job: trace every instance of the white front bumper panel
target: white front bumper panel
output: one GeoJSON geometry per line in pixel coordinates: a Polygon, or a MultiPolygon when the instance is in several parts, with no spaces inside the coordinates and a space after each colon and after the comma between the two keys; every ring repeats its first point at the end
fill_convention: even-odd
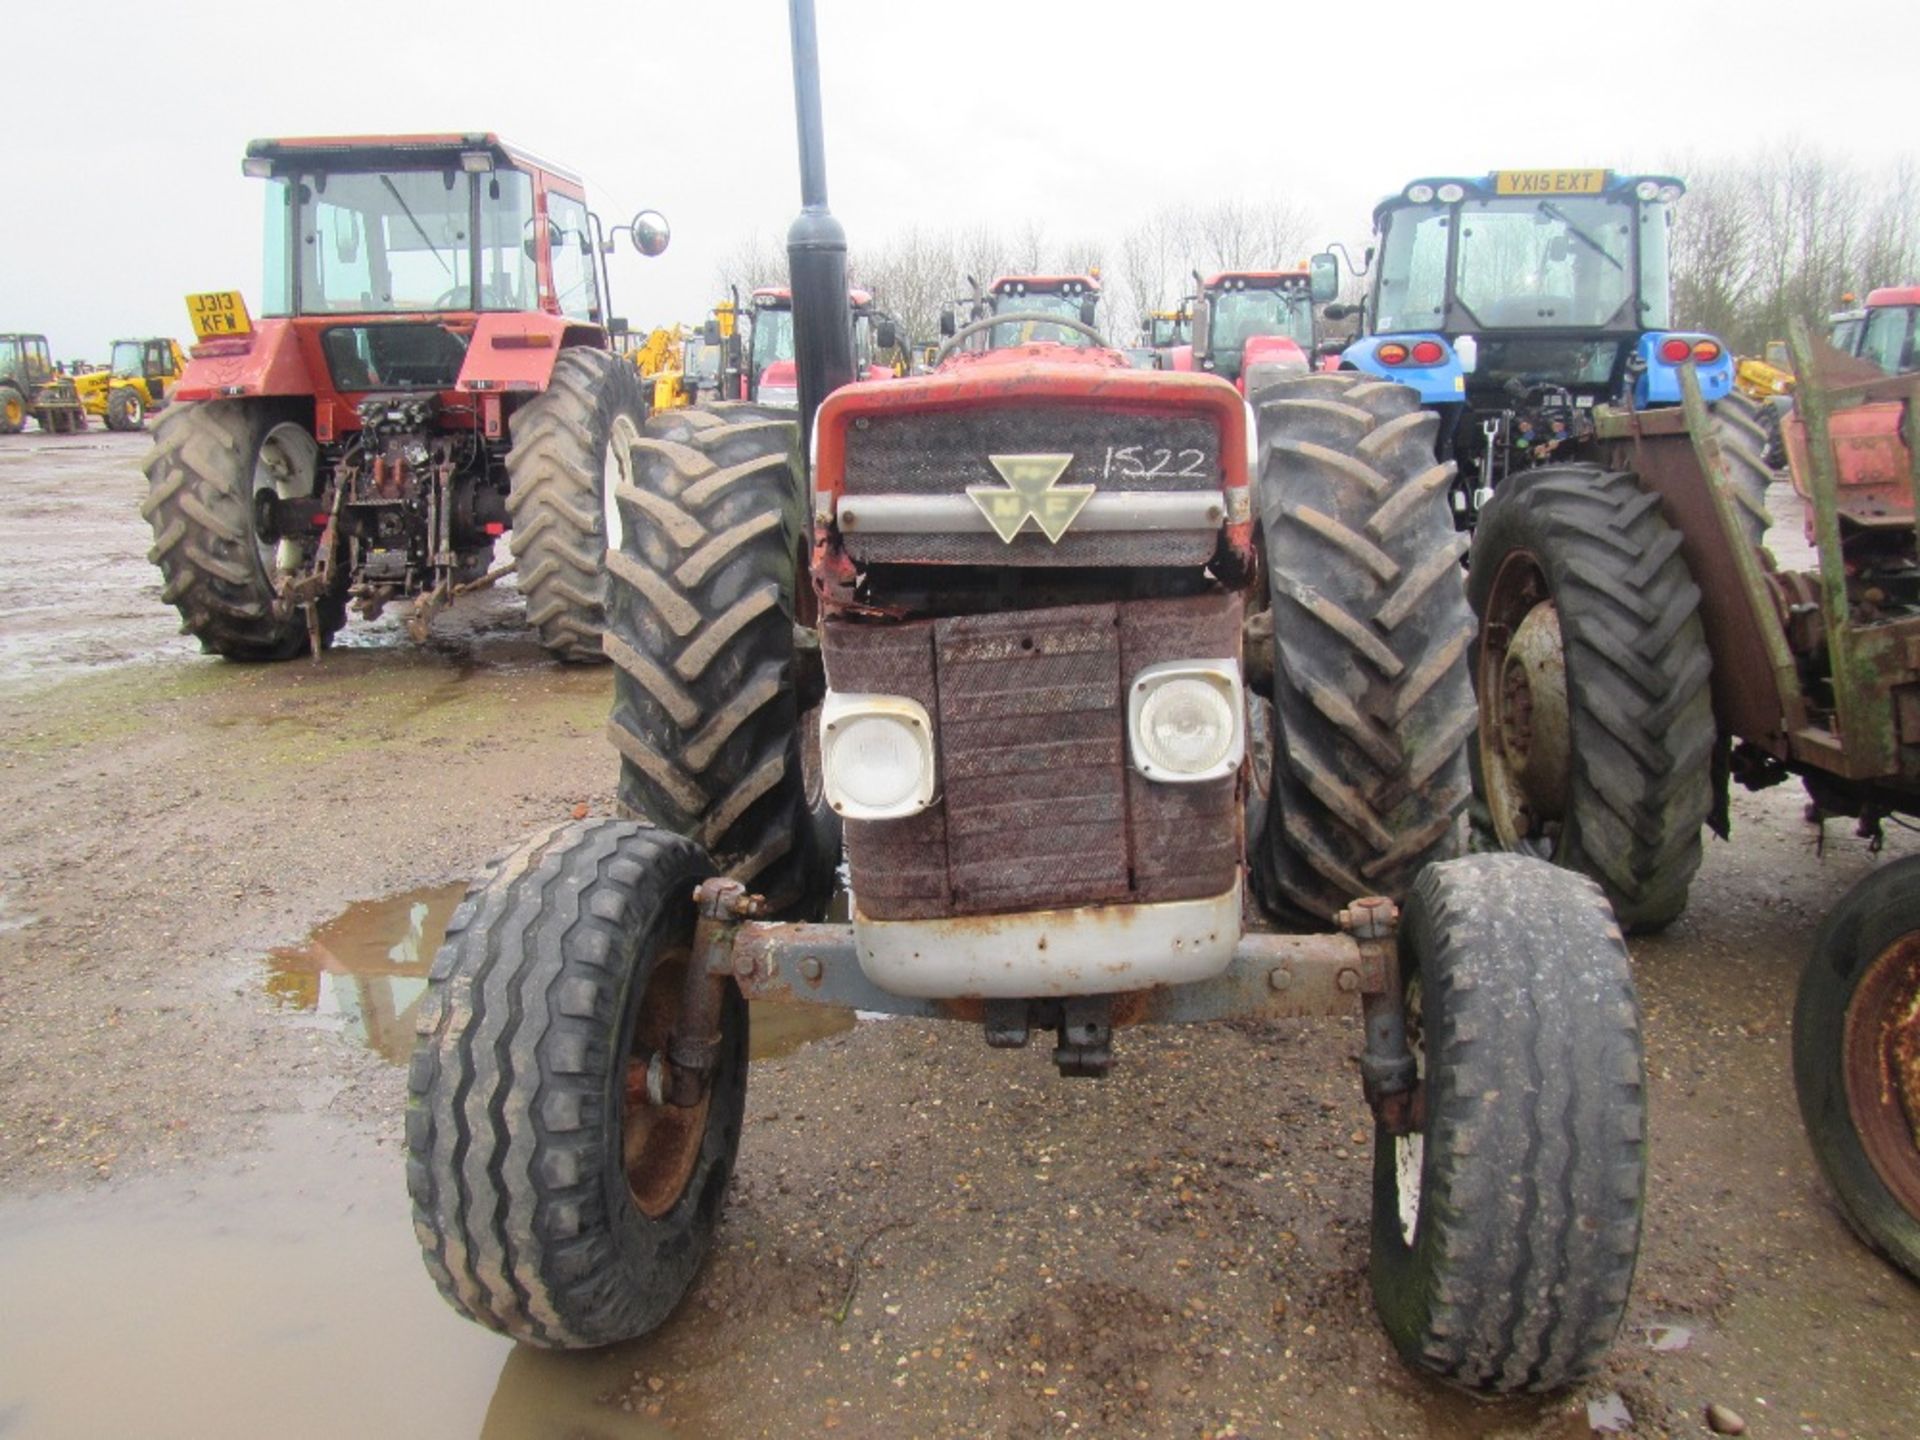
{"type": "Polygon", "coordinates": [[[1218,897],[1148,904],[1100,906],[930,920],[875,921],[854,910],[853,924],[860,967],[873,983],[897,995],[941,999],[1015,999],[1115,993],[1211,979],[1226,969],[1240,937],[1241,891],[1239,882],[1218,897]]]}

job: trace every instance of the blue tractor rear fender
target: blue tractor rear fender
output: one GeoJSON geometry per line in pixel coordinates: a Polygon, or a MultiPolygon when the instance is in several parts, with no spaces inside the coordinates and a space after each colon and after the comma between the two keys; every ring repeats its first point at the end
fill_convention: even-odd
{"type": "Polygon", "coordinates": [[[1641,336],[1636,346],[1638,378],[1634,390],[1634,406],[1639,409],[1681,403],[1680,367],[1689,361],[1694,362],[1702,397],[1709,404],[1722,400],[1734,386],[1734,361],[1726,346],[1714,336],[1695,332],[1649,332],[1641,336]]]}
{"type": "Polygon", "coordinates": [[[1457,353],[1441,335],[1428,333],[1363,336],[1341,353],[1341,366],[1406,385],[1417,392],[1423,405],[1441,405],[1461,402],[1465,399],[1466,375],[1457,353]]]}

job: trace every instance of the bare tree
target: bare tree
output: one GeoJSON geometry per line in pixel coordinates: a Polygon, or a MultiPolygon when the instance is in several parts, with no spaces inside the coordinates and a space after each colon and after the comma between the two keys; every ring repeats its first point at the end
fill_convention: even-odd
{"type": "Polygon", "coordinates": [[[1677,206],[1673,228],[1672,263],[1676,324],[1717,333],[1737,350],[1754,354],[1769,340],[1783,336],[1790,319],[1798,315],[1819,329],[1844,294],[1904,280],[1920,266],[1920,199],[1913,160],[1905,159],[1876,173],[1842,162],[1791,140],[1752,160],[1674,166],[1689,178],[1689,192],[1677,206]]]}
{"type": "Polygon", "coordinates": [[[717,270],[716,279],[723,294],[731,287],[737,287],[743,296],[755,288],[786,285],[788,280],[788,264],[784,245],[778,238],[763,230],[756,230],[744,236],[722,257],[717,270]]]}

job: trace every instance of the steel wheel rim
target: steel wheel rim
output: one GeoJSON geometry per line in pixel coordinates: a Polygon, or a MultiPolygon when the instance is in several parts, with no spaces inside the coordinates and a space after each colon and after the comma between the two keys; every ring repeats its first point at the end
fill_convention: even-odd
{"type": "MultiPolygon", "coordinates": [[[[249,502],[264,490],[284,499],[313,495],[317,471],[318,447],[306,431],[293,422],[283,422],[268,431],[255,458],[249,502]]],[[[276,582],[281,573],[292,574],[300,570],[307,548],[302,542],[287,537],[269,544],[254,536],[255,549],[264,573],[276,582]]]]}
{"type": "Polygon", "coordinates": [[[632,446],[639,440],[639,432],[629,416],[623,413],[616,417],[610,430],[603,466],[601,494],[606,547],[610,550],[619,550],[623,544],[624,530],[616,495],[619,486],[632,484],[632,446]]]}
{"type": "Polygon", "coordinates": [[[1872,1168],[1894,1198],[1910,1214],[1920,1218],[1920,930],[1899,937],[1880,952],[1863,973],[1848,1006],[1843,1027],[1841,1064],[1849,1119],[1872,1168]]]}
{"type": "Polygon", "coordinates": [[[1480,631],[1477,690],[1480,697],[1479,752],[1483,792],[1496,836],[1506,850],[1554,858],[1571,800],[1571,723],[1566,691],[1564,647],[1556,608],[1542,567],[1531,553],[1517,550],[1502,558],[1490,590],[1480,631]]]}
{"type": "Polygon", "coordinates": [[[649,1102],[648,1069],[655,1056],[664,1058],[678,1019],[689,951],[684,943],[662,953],[650,976],[636,1015],[624,1070],[619,1120],[621,1163],[629,1196],[640,1212],[657,1221],[671,1212],[685,1194],[702,1150],[716,1075],[698,1104],[689,1108],[649,1102]]]}

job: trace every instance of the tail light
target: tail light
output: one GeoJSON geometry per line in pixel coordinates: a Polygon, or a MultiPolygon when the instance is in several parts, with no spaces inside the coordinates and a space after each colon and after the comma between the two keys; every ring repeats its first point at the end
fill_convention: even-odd
{"type": "Polygon", "coordinates": [[[1659,359],[1670,364],[1682,364],[1693,354],[1693,346],[1688,340],[1678,337],[1670,337],[1661,343],[1658,352],[1659,359]]]}
{"type": "Polygon", "coordinates": [[[1414,364],[1425,366],[1440,363],[1446,354],[1445,349],[1440,343],[1432,340],[1423,340],[1414,344],[1411,350],[1411,358],[1414,364]]]}
{"type": "Polygon", "coordinates": [[[1386,342],[1377,347],[1375,355],[1380,363],[1390,366],[1396,366],[1406,363],[1409,357],[1409,348],[1399,342],[1386,342]]]}
{"type": "Polygon", "coordinates": [[[1711,340],[1701,340],[1694,344],[1691,351],[1692,357],[1695,361],[1703,364],[1717,361],[1721,355],[1721,348],[1719,344],[1711,340]]]}

